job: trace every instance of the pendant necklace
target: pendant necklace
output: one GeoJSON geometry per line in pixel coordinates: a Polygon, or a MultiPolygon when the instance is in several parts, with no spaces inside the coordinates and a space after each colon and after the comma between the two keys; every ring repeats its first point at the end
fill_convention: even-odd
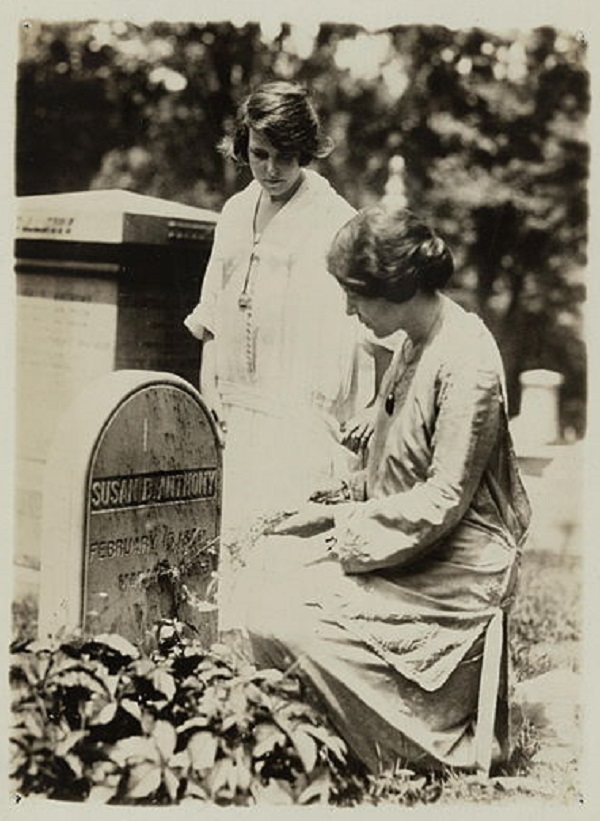
{"type": "Polygon", "coordinates": [[[390,417],[393,413],[395,408],[395,397],[393,392],[390,392],[385,400],[385,410],[390,417]]]}
{"type": "MultiPolygon", "coordinates": [[[[396,397],[395,393],[406,372],[406,367],[409,362],[409,350],[411,354],[410,359],[411,363],[414,358],[416,345],[407,337],[401,349],[399,367],[402,366],[400,374],[396,376],[384,401],[384,408],[388,416],[392,416],[395,410],[396,404],[396,397]]],[[[441,319],[443,303],[436,313],[426,333],[418,346],[422,352],[426,344],[438,322],[441,319]]]]}
{"type": "Polygon", "coordinates": [[[396,404],[396,399],[395,392],[401,380],[405,373],[407,362],[407,358],[405,349],[408,345],[412,346],[409,339],[407,337],[403,345],[400,356],[401,363],[403,366],[399,375],[395,379],[391,386],[390,390],[385,399],[384,406],[386,412],[388,416],[392,416],[394,412],[396,404]]]}

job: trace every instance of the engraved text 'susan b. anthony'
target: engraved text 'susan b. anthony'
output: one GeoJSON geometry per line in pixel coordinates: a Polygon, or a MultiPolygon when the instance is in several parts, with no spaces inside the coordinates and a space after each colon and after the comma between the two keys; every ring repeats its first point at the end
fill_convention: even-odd
{"type": "Polygon", "coordinates": [[[91,513],[120,509],[147,504],[155,504],[194,500],[209,499],[215,496],[217,485],[217,471],[213,468],[198,468],[183,470],[140,474],[129,476],[117,476],[94,479],[91,484],[90,505],[91,513]]]}

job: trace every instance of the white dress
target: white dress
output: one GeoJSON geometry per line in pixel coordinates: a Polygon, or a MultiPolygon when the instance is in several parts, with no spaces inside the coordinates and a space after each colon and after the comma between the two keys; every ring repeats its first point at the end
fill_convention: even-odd
{"type": "Polygon", "coordinates": [[[288,203],[272,219],[259,237],[254,235],[253,225],[261,189],[255,180],[226,203],[217,226],[212,254],[204,279],[200,302],[184,323],[201,340],[206,330],[215,337],[218,387],[227,426],[224,460],[222,539],[226,543],[240,537],[257,517],[297,507],[314,490],[347,471],[351,455],[339,442],[339,423],[367,404],[372,395],[374,378],[371,362],[362,345],[363,332],[356,320],[345,315],[345,294],[326,269],[326,255],[335,232],[355,214],[354,209],[316,172],[305,168],[303,183],[288,203]]]}

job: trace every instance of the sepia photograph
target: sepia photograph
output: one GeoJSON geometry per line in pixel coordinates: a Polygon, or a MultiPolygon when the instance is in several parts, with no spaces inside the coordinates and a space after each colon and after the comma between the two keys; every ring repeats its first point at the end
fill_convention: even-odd
{"type": "Polygon", "coordinates": [[[590,811],[591,716],[586,703],[593,635],[585,600],[598,574],[586,511],[593,479],[592,344],[592,19],[576,1],[571,18],[539,3],[519,15],[467,5],[446,16],[417,3],[214,3],[22,4],[3,20],[12,70],[6,72],[8,166],[5,279],[6,449],[6,537],[8,806],[15,813],[162,811],[247,808],[272,814],[298,807],[328,811],[555,812],[562,819],[590,811]]]}

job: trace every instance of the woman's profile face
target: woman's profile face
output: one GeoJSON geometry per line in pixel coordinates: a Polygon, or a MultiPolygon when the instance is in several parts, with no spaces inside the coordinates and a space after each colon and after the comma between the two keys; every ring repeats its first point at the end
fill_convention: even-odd
{"type": "Polygon", "coordinates": [[[249,132],[248,155],[249,165],[254,178],[268,194],[272,198],[283,198],[297,182],[301,171],[298,156],[285,154],[279,151],[263,136],[251,128],[249,132]]]}
{"type": "Polygon", "coordinates": [[[360,296],[345,289],[346,301],[346,312],[349,316],[356,315],[361,323],[370,330],[378,338],[383,338],[399,330],[406,330],[407,318],[412,309],[409,299],[406,303],[392,303],[385,299],[360,296]]]}

